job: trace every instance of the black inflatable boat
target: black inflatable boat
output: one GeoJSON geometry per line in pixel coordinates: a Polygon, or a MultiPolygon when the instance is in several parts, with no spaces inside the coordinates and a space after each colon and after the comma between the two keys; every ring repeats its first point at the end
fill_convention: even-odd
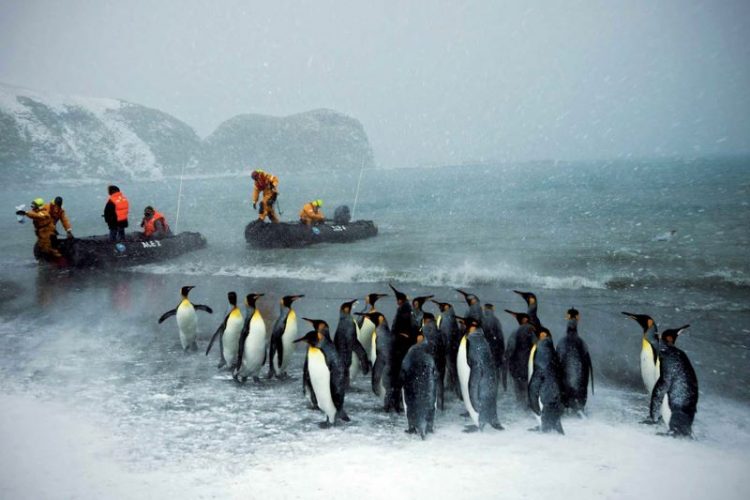
{"type": "MultiPolygon", "coordinates": [[[[127,234],[125,240],[113,243],[106,235],[81,238],[62,239],[58,240],[57,248],[65,258],[65,265],[72,267],[88,267],[143,264],[174,257],[206,246],[206,239],[198,232],[183,232],[176,235],[158,240],[143,240],[141,233],[127,234]]],[[[35,245],[34,251],[35,257],[40,260],[45,260],[35,245]]]]}
{"type": "Polygon", "coordinates": [[[371,220],[361,220],[340,224],[330,221],[310,227],[299,222],[266,223],[256,220],[246,225],[245,234],[247,242],[253,246],[264,248],[279,248],[300,247],[318,243],[345,243],[376,236],[378,232],[377,226],[371,220]]]}

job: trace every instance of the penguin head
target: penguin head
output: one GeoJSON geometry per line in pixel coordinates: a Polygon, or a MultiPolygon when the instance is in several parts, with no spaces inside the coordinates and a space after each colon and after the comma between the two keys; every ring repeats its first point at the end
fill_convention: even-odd
{"type": "Polygon", "coordinates": [[[482,306],[488,311],[493,311],[495,310],[495,306],[493,304],[489,303],[486,303],[482,306]]]}
{"type": "Polygon", "coordinates": [[[256,303],[256,301],[261,297],[265,295],[261,293],[260,294],[256,293],[255,293],[251,293],[246,295],[245,302],[248,307],[255,307],[256,303]]]}
{"type": "Polygon", "coordinates": [[[460,322],[464,324],[468,334],[476,330],[479,326],[479,322],[474,318],[470,318],[466,317],[456,316],[456,319],[460,322]]]}
{"type": "Polygon", "coordinates": [[[455,289],[455,290],[463,295],[466,302],[469,306],[470,306],[479,301],[478,297],[474,294],[470,294],[460,289],[455,289]]]}
{"type": "Polygon", "coordinates": [[[513,292],[521,296],[529,306],[532,305],[536,304],[537,300],[537,299],[534,293],[528,292],[524,292],[516,290],[512,290],[515,291],[513,292]]]}
{"type": "Polygon", "coordinates": [[[324,332],[329,330],[329,326],[326,321],[319,319],[312,319],[306,317],[302,318],[312,324],[316,332],[324,332]]]}
{"type": "Polygon", "coordinates": [[[292,303],[300,298],[304,297],[304,295],[287,295],[289,296],[284,296],[281,300],[281,304],[282,306],[287,308],[291,308],[292,303]]]}
{"type": "Polygon", "coordinates": [[[371,312],[363,313],[354,313],[360,316],[367,317],[373,324],[378,325],[385,321],[385,317],[382,313],[375,311],[371,312]]]}
{"type": "Polygon", "coordinates": [[[181,289],[181,294],[183,298],[187,298],[189,294],[189,292],[196,286],[183,286],[181,289]]]}
{"type": "Polygon", "coordinates": [[[535,331],[537,337],[539,341],[546,339],[551,339],[552,337],[551,333],[546,327],[542,326],[538,331],[535,331]]]}
{"type": "Polygon", "coordinates": [[[440,302],[435,300],[431,300],[431,302],[435,303],[438,307],[441,313],[442,312],[446,312],[452,308],[452,305],[449,303],[440,302]]]}
{"type": "Polygon", "coordinates": [[[509,310],[505,309],[504,311],[510,314],[515,317],[518,322],[519,325],[523,325],[529,323],[530,319],[530,318],[527,313],[516,312],[509,310]]]}
{"type": "Polygon", "coordinates": [[[580,314],[578,310],[577,310],[573,307],[572,307],[567,311],[566,315],[566,319],[571,320],[578,320],[580,316],[580,314]]]}
{"type": "Polygon", "coordinates": [[[395,295],[397,302],[399,306],[408,300],[407,295],[397,290],[389,283],[389,286],[393,291],[395,295]]]}
{"type": "Polygon", "coordinates": [[[230,305],[234,307],[237,305],[237,296],[236,292],[232,291],[231,291],[227,293],[227,297],[230,305]]]}
{"type": "Polygon", "coordinates": [[[348,301],[341,304],[340,308],[340,312],[344,313],[345,314],[350,314],[353,306],[357,301],[355,298],[354,300],[348,301]]]}
{"type": "Polygon", "coordinates": [[[428,295],[430,296],[425,296],[415,297],[412,301],[412,306],[416,309],[417,309],[421,310],[423,307],[425,302],[430,299],[434,297],[434,295],[428,295]]]}
{"type": "Polygon", "coordinates": [[[303,341],[307,343],[313,347],[317,347],[319,343],[322,339],[322,334],[320,334],[315,330],[311,330],[304,335],[304,336],[294,340],[294,343],[303,342],[303,341]]]}
{"type": "Polygon", "coordinates": [[[365,297],[365,303],[374,306],[378,299],[387,296],[387,294],[371,293],[365,297]]]}
{"type": "Polygon", "coordinates": [[[435,317],[432,313],[426,312],[423,315],[423,323],[432,323],[435,321],[435,317]]]}
{"type": "Polygon", "coordinates": [[[622,314],[638,322],[638,323],[642,328],[645,333],[648,330],[653,327],[655,331],[658,331],[657,327],[654,321],[650,316],[642,314],[637,314],[626,312],[622,312],[622,314]]]}
{"type": "Polygon", "coordinates": [[[674,345],[674,344],[679,336],[684,333],[684,331],[691,325],[687,324],[675,329],[668,329],[664,331],[661,335],[661,339],[668,345],[674,345]]]}

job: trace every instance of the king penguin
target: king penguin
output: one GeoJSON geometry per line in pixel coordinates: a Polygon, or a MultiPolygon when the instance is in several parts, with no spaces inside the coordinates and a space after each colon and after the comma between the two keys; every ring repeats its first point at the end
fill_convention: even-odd
{"type": "Polygon", "coordinates": [[[513,316],[517,321],[519,326],[509,337],[506,352],[506,360],[507,368],[511,378],[517,402],[524,406],[527,406],[528,397],[529,363],[530,356],[535,340],[535,328],[531,323],[528,314],[524,313],[514,312],[506,309],[505,311],[513,316]]]}
{"type": "Polygon", "coordinates": [[[590,353],[585,342],[578,334],[578,323],[580,316],[579,311],[571,307],[567,312],[566,317],[568,324],[565,338],[561,339],[556,348],[560,362],[562,371],[563,405],[582,416],[584,412],[587,399],[589,377],[591,381],[592,395],[594,391],[594,376],[590,353]]]}
{"type": "Polygon", "coordinates": [[[294,342],[306,342],[308,346],[306,358],[311,388],[314,393],[319,407],[326,414],[326,421],[320,424],[323,427],[334,425],[340,420],[350,421],[343,408],[345,395],[344,380],[344,371],[337,354],[336,349],[330,339],[318,331],[312,329],[304,336],[294,342]]]}
{"type": "MultiPolygon", "coordinates": [[[[320,410],[315,394],[312,387],[308,366],[308,359],[306,355],[303,366],[303,378],[302,376],[303,393],[309,400],[312,409],[316,410],[320,410]]],[[[314,330],[327,339],[332,342],[329,325],[323,320],[303,317],[303,320],[307,321],[313,326],[314,330]]]]}
{"type": "Polygon", "coordinates": [[[363,369],[364,374],[369,373],[370,367],[370,363],[364,348],[360,343],[357,335],[358,326],[351,314],[352,308],[356,300],[352,300],[341,304],[340,309],[339,321],[334,336],[334,343],[344,370],[345,388],[348,390],[350,386],[350,370],[353,359],[353,354],[355,354],[359,364],[363,369]]]}
{"type": "Polygon", "coordinates": [[[445,362],[447,374],[447,386],[444,388],[449,391],[453,390],[460,399],[461,395],[461,389],[458,380],[457,366],[456,362],[462,334],[453,306],[449,303],[432,300],[440,308],[440,314],[437,319],[437,326],[441,335],[446,350],[445,354],[446,358],[445,362]]]}
{"type": "Polygon", "coordinates": [[[293,352],[294,344],[298,330],[296,313],[292,308],[292,303],[305,295],[289,295],[282,298],[280,302],[280,310],[279,315],[273,326],[271,335],[269,351],[269,369],[268,378],[287,378],[286,369],[293,352]]]}
{"type": "MultiPolygon", "coordinates": [[[[375,305],[378,299],[387,296],[387,294],[371,293],[365,297],[365,307],[360,313],[356,313],[360,318],[358,322],[359,331],[358,332],[358,340],[365,350],[371,364],[374,363],[375,348],[375,344],[373,336],[375,332],[376,326],[364,313],[372,312],[376,311],[375,305]]],[[[352,374],[359,372],[358,369],[359,362],[355,357],[351,370],[352,374]]]]}
{"type": "Polygon", "coordinates": [[[245,297],[246,311],[243,327],[240,336],[238,346],[238,358],[236,366],[233,372],[233,377],[238,382],[243,383],[251,376],[258,383],[259,375],[266,360],[266,326],[260,311],[256,306],[257,300],[265,294],[251,293],[245,297]]]}
{"type": "Polygon", "coordinates": [[[424,313],[423,308],[426,301],[432,299],[435,295],[430,295],[426,296],[415,297],[412,301],[412,308],[415,321],[418,327],[421,327],[424,313]]]}
{"type": "Polygon", "coordinates": [[[393,333],[390,329],[384,315],[379,312],[367,313],[371,321],[377,325],[375,334],[376,348],[376,355],[371,377],[372,389],[376,396],[383,399],[383,407],[385,412],[395,411],[400,412],[399,400],[400,396],[397,379],[400,372],[400,363],[396,367],[394,360],[395,341],[393,333]]]}
{"type": "Polygon", "coordinates": [[[237,363],[237,358],[239,347],[239,341],[244,322],[241,310],[237,306],[237,297],[236,292],[231,291],[227,294],[230,310],[222,322],[213,335],[206,350],[206,355],[208,355],[216,339],[220,338],[220,362],[217,368],[221,368],[227,364],[230,370],[234,369],[237,363]]]}
{"type": "Polygon", "coordinates": [[[683,333],[690,325],[685,325],[679,328],[666,330],[662,333],[659,353],[660,363],[660,376],[654,387],[651,397],[648,423],[654,423],[658,421],[660,406],[663,410],[666,401],[670,410],[670,415],[662,415],[669,428],[669,434],[675,436],[692,436],[692,424],[696,413],[699,394],[697,376],[686,354],[674,345],[679,335],[683,333]]]}
{"type": "Polygon", "coordinates": [[[201,310],[209,313],[213,312],[211,308],[205,305],[197,304],[192,304],[188,298],[189,293],[196,286],[183,286],[181,289],[181,300],[177,307],[164,313],[157,322],[160,324],[171,316],[176,316],[179,332],[180,339],[183,350],[191,349],[192,350],[197,350],[197,323],[196,310],[201,310]]]}
{"type": "Polygon", "coordinates": [[[422,348],[427,350],[433,356],[434,360],[436,375],[436,382],[437,402],[441,411],[444,411],[444,381],[446,370],[446,355],[447,347],[441,334],[437,327],[435,317],[432,313],[424,312],[422,318],[422,334],[427,346],[422,348]]]}
{"type": "Polygon", "coordinates": [[[504,360],[505,360],[505,342],[501,323],[495,314],[495,308],[493,304],[485,303],[483,309],[482,328],[491,350],[498,375],[498,380],[502,382],[503,389],[507,391],[507,378],[504,360]]]}
{"type": "Polygon", "coordinates": [[[409,349],[403,361],[400,373],[401,384],[403,388],[403,396],[408,424],[407,433],[418,433],[424,441],[427,432],[434,432],[434,425],[437,389],[437,373],[433,351],[434,346],[430,346],[430,341],[426,336],[418,335],[416,344],[409,349]]]}
{"type": "Polygon", "coordinates": [[[466,332],[461,340],[457,358],[457,364],[459,381],[465,406],[475,426],[466,430],[482,430],[487,423],[497,430],[503,430],[502,425],[498,422],[497,411],[497,376],[490,348],[477,320],[473,318],[461,318],[466,324],[466,332]]]}
{"type": "Polygon", "coordinates": [[[542,327],[537,333],[538,340],[531,352],[530,362],[533,366],[533,373],[529,382],[528,391],[529,403],[532,409],[541,419],[540,431],[545,432],[555,431],[564,434],[560,419],[563,411],[561,377],[561,372],[559,360],[553,344],[551,335],[548,329],[542,327]]]}

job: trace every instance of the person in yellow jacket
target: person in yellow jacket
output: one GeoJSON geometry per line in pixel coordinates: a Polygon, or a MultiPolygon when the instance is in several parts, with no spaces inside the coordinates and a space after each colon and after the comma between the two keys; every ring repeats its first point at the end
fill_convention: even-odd
{"type": "Polygon", "coordinates": [[[299,214],[300,222],[309,226],[320,223],[325,222],[325,217],[321,209],[323,202],[321,199],[316,199],[304,205],[299,214]]]}
{"type": "Polygon", "coordinates": [[[68,238],[73,238],[72,227],[65,211],[62,206],[63,204],[63,198],[59,196],[54,199],[55,200],[44,207],[52,218],[56,228],[58,222],[61,222],[63,228],[66,232],[68,238]]]}
{"type": "Polygon", "coordinates": [[[254,181],[253,202],[253,209],[257,208],[257,204],[261,191],[263,195],[261,206],[258,219],[263,222],[267,216],[274,223],[280,222],[274,210],[274,204],[278,195],[278,185],[279,181],[277,177],[262,170],[256,170],[252,172],[251,177],[254,181]]]}
{"type": "Polygon", "coordinates": [[[63,258],[60,253],[53,245],[53,238],[56,234],[55,223],[44,205],[44,200],[41,198],[36,198],[31,203],[32,210],[28,211],[20,210],[16,211],[16,215],[24,215],[32,219],[34,225],[37,238],[37,246],[40,253],[46,257],[59,261],[63,258]]]}

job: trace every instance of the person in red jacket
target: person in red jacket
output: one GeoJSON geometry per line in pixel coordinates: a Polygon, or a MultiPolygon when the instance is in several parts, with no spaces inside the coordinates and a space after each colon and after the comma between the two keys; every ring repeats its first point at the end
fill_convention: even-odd
{"type": "Polygon", "coordinates": [[[143,230],[144,239],[149,240],[156,239],[160,239],[173,235],[164,216],[153,208],[152,206],[147,206],[144,210],[144,216],[141,223],[143,230]]]}
{"type": "Polygon", "coordinates": [[[258,220],[264,221],[267,216],[274,224],[280,222],[274,210],[274,206],[278,193],[278,187],[279,181],[276,176],[261,170],[256,170],[250,175],[254,182],[254,187],[252,199],[253,203],[253,209],[257,208],[257,203],[261,193],[263,194],[258,220]]]}
{"type": "Polygon", "coordinates": [[[125,230],[128,226],[128,221],[129,203],[126,197],[120,191],[119,187],[111,184],[108,188],[109,198],[104,210],[103,216],[109,228],[109,235],[110,241],[125,240],[125,230]]]}

